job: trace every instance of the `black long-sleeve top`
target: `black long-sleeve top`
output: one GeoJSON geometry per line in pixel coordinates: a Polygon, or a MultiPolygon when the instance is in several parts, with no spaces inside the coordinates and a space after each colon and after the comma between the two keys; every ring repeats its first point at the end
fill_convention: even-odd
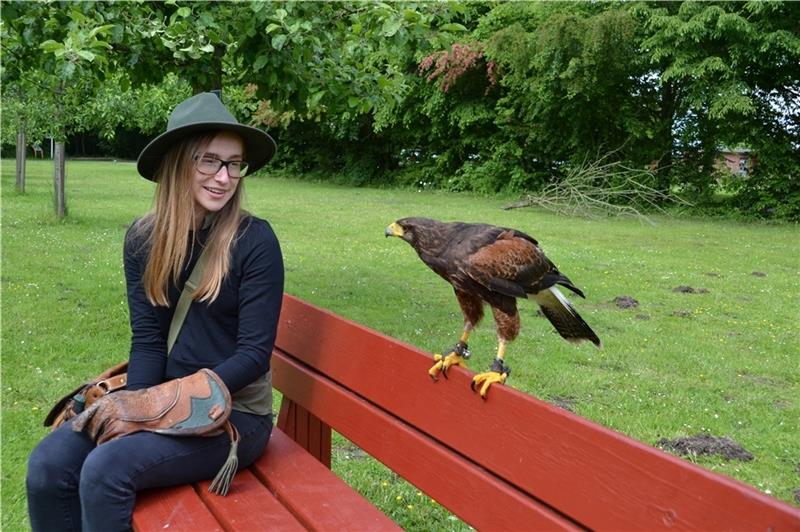
{"type": "Polygon", "coordinates": [[[232,394],[268,372],[280,313],[284,282],[283,260],[278,240],[267,221],[247,215],[241,223],[233,246],[230,268],[217,299],[211,303],[193,301],[171,352],[167,357],[167,337],[172,317],[182,289],[200,255],[208,234],[207,228],[199,232],[177,286],[170,286],[168,291],[169,307],[154,306],[147,300],[142,282],[148,251],[130,229],[125,237],[124,264],[132,335],[127,388],[134,391],[194,373],[202,368],[209,368],[219,375],[232,394]]]}

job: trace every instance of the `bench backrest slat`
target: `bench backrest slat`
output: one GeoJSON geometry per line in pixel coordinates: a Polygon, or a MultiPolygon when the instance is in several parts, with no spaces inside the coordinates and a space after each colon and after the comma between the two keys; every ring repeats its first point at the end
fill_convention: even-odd
{"type": "MultiPolygon", "coordinates": [[[[343,426],[376,449],[365,449],[417,486],[451,471],[427,464],[418,442],[425,437],[461,454],[459,458],[483,468],[534,499],[589,528],[622,529],[691,528],[695,529],[797,527],[798,513],[790,507],[732,479],[712,473],[505,386],[494,386],[485,402],[469,390],[469,373],[458,368],[451,370],[450,380],[433,384],[427,374],[432,358],[419,350],[319,308],[286,295],[276,344],[279,350],[304,363],[383,412],[366,423],[352,418],[352,411],[330,412],[333,427],[347,436],[343,426]],[[419,432],[405,441],[386,441],[409,433],[397,430],[398,422],[419,432]],[[391,444],[397,449],[383,459],[373,452],[391,444]]],[[[307,393],[313,375],[293,371],[294,383],[277,378],[284,365],[276,367],[276,386],[293,400],[307,393]]],[[[315,413],[336,409],[312,396],[307,407],[315,413]]],[[[437,487],[436,498],[455,513],[462,514],[443,501],[437,487]]],[[[463,483],[458,496],[465,496],[463,483]]],[[[327,399],[335,402],[337,393],[327,399]]]]}

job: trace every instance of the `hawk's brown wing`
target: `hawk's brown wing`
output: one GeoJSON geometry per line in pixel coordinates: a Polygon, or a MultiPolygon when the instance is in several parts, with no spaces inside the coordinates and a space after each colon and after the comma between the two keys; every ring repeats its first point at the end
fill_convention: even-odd
{"type": "MultiPolygon", "coordinates": [[[[554,284],[560,284],[583,296],[581,292],[567,278],[561,274],[534,243],[508,230],[501,234],[494,243],[483,246],[467,258],[464,269],[466,274],[478,283],[496,293],[525,299],[531,293],[544,314],[562,337],[573,342],[588,340],[599,346],[601,341],[554,284]]],[[[505,330],[498,320],[498,334],[505,338],[512,338],[516,336],[513,326],[505,330]]],[[[492,304],[496,319],[501,310],[492,304]]]]}
{"type": "Polygon", "coordinates": [[[500,234],[495,241],[483,246],[466,258],[462,268],[469,277],[488,289],[513,297],[523,298],[527,297],[526,287],[534,287],[551,268],[551,264],[539,248],[530,239],[517,236],[513,230],[507,230],[500,234]]]}

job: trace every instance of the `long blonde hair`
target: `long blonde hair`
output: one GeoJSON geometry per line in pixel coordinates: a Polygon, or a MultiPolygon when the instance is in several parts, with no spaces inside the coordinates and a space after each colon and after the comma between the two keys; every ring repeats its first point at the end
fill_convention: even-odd
{"type": "MultiPolygon", "coordinates": [[[[163,158],[156,174],[157,185],[153,209],[141,219],[135,228],[136,233],[144,237],[143,241],[149,251],[143,278],[145,294],[152,305],[169,306],[168,291],[170,283],[176,285],[187,260],[199,227],[195,227],[196,206],[192,192],[194,177],[194,155],[203,151],[219,132],[211,132],[178,141],[163,158]]],[[[195,300],[213,302],[219,295],[224,279],[230,268],[231,251],[242,218],[246,213],[241,210],[243,187],[240,181],[233,195],[223,208],[212,217],[210,231],[205,244],[208,248],[206,265],[199,285],[193,296],[195,300]]]]}

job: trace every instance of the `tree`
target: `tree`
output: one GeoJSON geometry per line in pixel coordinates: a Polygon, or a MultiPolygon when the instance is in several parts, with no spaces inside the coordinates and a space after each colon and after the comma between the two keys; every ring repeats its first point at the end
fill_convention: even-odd
{"type": "Polygon", "coordinates": [[[449,173],[456,175],[455,187],[494,192],[501,189],[530,190],[558,178],[561,166],[585,160],[586,155],[625,146],[618,154],[635,160],[650,160],[647,143],[650,132],[647,109],[653,107],[651,95],[643,89],[643,70],[637,59],[635,35],[636,22],[624,9],[601,4],[575,3],[505,3],[492,6],[469,36],[472,41],[462,41],[448,52],[454,60],[458,53],[468,59],[469,68],[465,70],[463,61],[455,60],[443,65],[442,80],[455,72],[460,73],[451,85],[440,85],[441,93],[428,93],[421,108],[438,132],[433,140],[443,147],[436,160],[447,161],[449,173]]]}
{"type": "Polygon", "coordinates": [[[88,3],[71,4],[69,10],[60,10],[51,4],[37,3],[24,4],[13,2],[5,4],[2,13],[5,52],[12,60],[9,68],[3,69],[4,84],[9,83],[18,92],[23,86],[34,87],[45,102],[53,104],[53,113],[50,118],[51,133],[56,142],[54,154],[54,201],[56,216],[64,217],[67,211],[65,191],[64,142],[70,123],[69,103],[82,100],[104,74],[109,64],[106,54],[111,47],[107,40],[113,25],[104,23],[104,19],[91,16],[95,14],[88,3]]]}
{"type": "MultiPolygon", "coordinates": [[[[417,183],[454,189],[531,191],[560,180],[594,153],[610,153],[631,168],[655,167],[657,189],[679,189],[703,198],[719,186],[711,168],[720,145],[746,145],[759,150],[759,167],[752,179],[733,190],[765,211],[780,207],[775,198],[798,187],[786,175],[797,175],[800,43],[800,11],[792,3],[512,2],[191,2],[177,1],[135,3],[99,2],[43,3],[4,2],[3,14],[4,67],[3,74],[4,122],[16,118],[30,130],[38,119],[24,100],[34,80],[50,106],[61,105],[64,131],[97,131],[108,137],[123,124],[139,126],[140,115],[126,103],[150,104],[136,95],[139,86],[157,86],[170,73],[184,92],[224,88],[224,97],[239,119],[270,130],[281,146],[277,164],[339,176],[351,183],[417,183]]],[[[152,112],[162,125],[169,98],[163,96],[152,112]]]]}
{"type": "MultiPolygon", "coordinates": [[[[455,59],[423,73],[441,90],[431,92],[423,88],[418,91],[418,111],[429,119],[426,145],[434,147],[437,172],[447,173],[438,183],[455,188],[529,190],[560,179],[588,155],[611,152],[632,167],[657,169],[655,184],[662,192],[677,188],[700,198],[709,197],[719,184],[713,171],[717,151],[722,145],[758,147],[760,169],[737,192],[761,198],[793,197],[798,187],[799,108],[800,82],[800,12],[791,2],[572,3],[494,3],[468,35],[455,46],[429,56],[455,59]],[[487,91],[488,70],[498,83],[487,91]],[[456,60],[458,55],[480,59],[466,63],[456,60]]],[[[781,205],[775,203],[766,209],[779,212],[781,205]]]]}
{"type": "Polygon", "coordinates": [[[678,184],[689,186],[697,192],[708,193],[715,183],[709,179],[717,151],[722,145],[760,147],[762,170],[769,170],[770,166],[786,166],[776,159],[797,158],[800,141],[800,110],[789,102],[796,102],[800,96],[800,11],[790,2],[718,2],[712,3],[685,2],[678,4],[643,4],[635,6],[634,12],[643,18],[644,31],[641,48],[653,67],[662,93],[664,129],[671,129],[670,149],[676,150],[683,167],[678,184]],[[775,149],[769,145],[787,147],[794,145],[794,150],[775,149]]]}
{"type": "Polygon", "coordinates": [[[37,135],[41,135],[43,127],[56,141],[54,160],[54,193],[56,215],[62,218],[67,213],[64,164],[64,140],[68,134],[94,128],[109,136],[125,115],[110,108],[111,101],[120,101],[120,95],[124,93],[130,102],[130,87],[150,83],[158,83],[170,72],[191,64],[196,68],[186,70],[186,79],[198,86],[220,84],[221,45],[196,32],[197,25],[190,29],[186,20],[191,13],[190,8],[161,3],[144,3],[138,4],[81,1],[68,3],[32,2],[5,2],[2,11],[3,46],[6,59],[3,72],[3,100],[14,102],[16,126],[34,127],[37,135]],[[36,111],[39,107],[52,110],[46,120],[36,111]]]}
{"type": "Polygon", "coordinates": [[[417,86],[413,74],[419,57],[451,42],[466,29],[455,21],[463,8],[458,2],[441,3],[281,2],[266,6],[256,3],[234,51],[241,78],[255,86],[255,98],[259,100],[254,123],[280,129],[286,135],[281,139],[281,150],[287,157],[302,161],[300,168],[344,171],[360,184],[372,180],[395,167],[400,145],[395,140],[394,126],[404,118],[406,100],[417,86]]]}
{"type": "Polygon", "coordinates": [[[2,145],[16,145],[17,162],[16,179],[16,187],[19,192],[25,192],[25,163],[27,146],[36,143],[41,143],[50,133],[49,125],[53,110],[48,104],[49,97],[42,98],[42,86],[39,82],[33,81],[20,80],[16,82],[4,84],[2,97],[3,111],[0,115],[2,119],[2,145]]]}

